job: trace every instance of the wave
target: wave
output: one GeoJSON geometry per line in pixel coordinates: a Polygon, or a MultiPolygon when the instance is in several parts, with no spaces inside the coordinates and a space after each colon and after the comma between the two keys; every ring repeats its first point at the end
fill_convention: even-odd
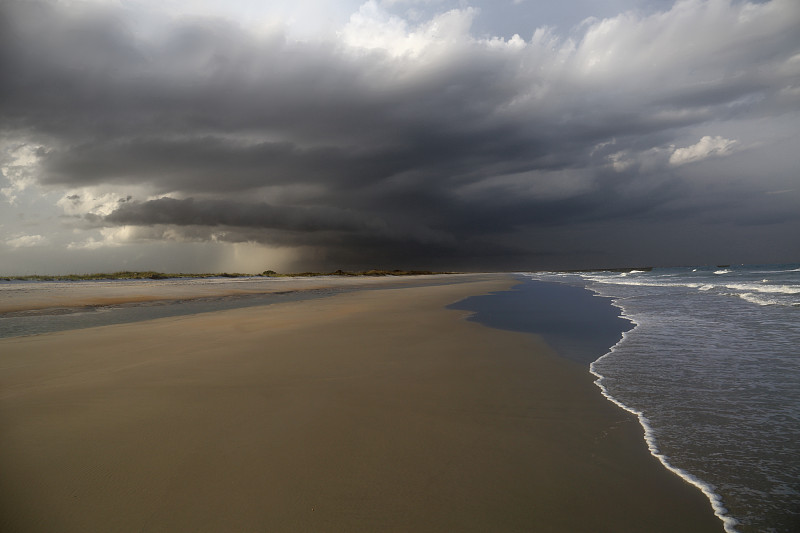
{"type": "Polygon", "coordinates": [[[604,397],[622,409],[636,416],[644,432],[644,439],[650,454],[656,458],[669,471],[677,475],[700,490],[708,499],[715,515],[721,520],[726,533],[738,533],[736,527],[739,523],[736,519],[729,515],[720,495],[716,493],[713,486],[688,472],[671,464],[666,456],[659,451],[654,432],[649,420],[643,412],[625,404],[610,393],[604,384],[605,377],[597,369],[596,364],[614,353],[617,347],[623,343],[629,335],[634,333],[641,325],[630,316],[626,314],[624,307],[618,304],[616,300],[612,300],[612,304],[621,310],[621,316],[633,323],[635,328],[622,333],[622,339],[605,354],[590,364],[590,373],[597,378],[594,383],[600,390],[604,397]]]}
{"type": "Polygon", "coordinates": [[[728,269],[723,269],[712,272],[716,275],[721,275],[731,273],[732,271],[728,269]]]}
{"type": "Polygon", "coordinates": [[[758,298],[758,295],[769,295],[775,297],[800,295],[800,284],[770,284],[774,281],[764,279],[759,282],[723,283],[715,283],[700,279],[696,281],[665,280],[653,279],[653,277],[632,279],[627,277],[622,279],[618,277],[611,278],[599,276],[584,276],[584,280],[604,285],[613,285],[639,287],[684,288],[705,292],[715,291],[727,295],[738,296],[760,305],[786,305],[786,301],[774,299],[758,298]]]}
{"type": "Polygon", "coordinates": [[[616,275],[619,277],[626,277],[633,274],[638,274],[647,273],[647,271],[639,270],[632,270],[628,272],[622,272],[616,275]]]}
{"type": "Polygon", "coordinates": [[[649,278],[627,279],[595,277],[596,276],[584,276],[585,280],[597,283],[609,285],[619,285],[651,287],[675,287],[698,288],[704,285],[700,283],[690,282],[666,281],[661,281],[657,279],[649,278]]]}
{"type": "Polygon", "coordinates": [[[800,294],[800,286],[794,285],[770,285],[747,283],[738,283],[734,284],[726,284],[722,286],[728,289],[748,292],[752,292],[774,294],[780,294],[791,295],[800,294]]]}
{"type": "Polygon", "coordinates": [[[771,270],[759,270],[750,272],[753,274],[784,274],[796,272],[800,272],[800,267],[795,269],[791,269],[771,270]]]}
{"type": "Polygon", "coordinates": [[[788,302],[762,296],[758,294],[743,292],[745,293],[732,294],[746,301],[762,306],[771,306],[773,305],[795,307],[800,307],[800,302],[788,302]]]}

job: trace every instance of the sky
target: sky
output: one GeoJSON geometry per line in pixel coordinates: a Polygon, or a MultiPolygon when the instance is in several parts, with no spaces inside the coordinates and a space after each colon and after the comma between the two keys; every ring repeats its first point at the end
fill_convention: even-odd
{"type": "Polygon", "coordinates": [[[800,4],[797,0],[613,0],[605,1],[461,0],[275,1],[237,0],[0,0],[0,274],[51,274],[146,270],[169,272],[250,272],[388,268],[481,271],[800,262],[800,4]]]}

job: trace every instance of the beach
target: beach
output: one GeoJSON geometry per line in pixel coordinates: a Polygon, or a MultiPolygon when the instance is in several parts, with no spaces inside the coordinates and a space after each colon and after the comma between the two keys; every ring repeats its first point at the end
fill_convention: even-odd
{"type": "Polygon", "coordinates": [[[363,289],[316,299],[0,340],[0,527],[4,531],[386,531],[719,532],[723,529],[704,494],[667,470],[647,451],[637,419],[604,399],[586,365],[560,356],[537,335],[490,328],[465,319],[470,313],[445,307],[468,297],[507,289],[518,282],[510,275],[453,276],[448,283],[407,280],[400,287],[363,289]]]}

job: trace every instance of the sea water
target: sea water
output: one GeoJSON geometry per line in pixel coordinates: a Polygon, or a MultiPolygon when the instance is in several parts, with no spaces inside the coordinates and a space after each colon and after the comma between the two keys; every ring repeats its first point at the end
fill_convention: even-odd
{"type": "Polygon", "coordinates": [[[800,532],[800,264],[719,267],[657,268],[650,271],[528,274],[533,279],[584,286],[599,296],[609,297],[635,325],[609,352],[589,366],[606,397],[640,417],[651,452],[668,468],[705,492],[728,532],[800,532]]]}

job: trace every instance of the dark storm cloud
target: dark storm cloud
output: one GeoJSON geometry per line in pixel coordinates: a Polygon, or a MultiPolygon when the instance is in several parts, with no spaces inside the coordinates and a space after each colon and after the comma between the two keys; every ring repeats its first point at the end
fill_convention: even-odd
{"type": "Polygon", "coordinates": [[[372,176],[382,177],[404,167],[403,161],[396,161],[397,154],[376,152],[369,154],[339,147],[300,148],[296,144],[285,142],[268,142],[248,144],[208,136],[199,138],[171,140],[154,137],[144,137],[116,142],[95,142],[72,146],[66,150],[53,150],[42,158],[47,184],[92,185],[106,183],[129,183],[133,181],[150,184],[157,189],[217,192],[257,189],[267,184],[274,185],[298,182],[313,183],[333,181],[344,187],[372,176]]]}
{"type": "Polygon", "coordinates": [[[273,206],[265,203],[255,204],[237,204],[229,201],[219,200],[196,201],[191,198],[181,200],[166,197],[141,203],[131,203],[127,202],[104,219],[108,222],[127,225],[146,225],[161,224],[185,226],[193,225],[202,226],[230,226],[234,227],[276,229],[310,232],[326,230],[351,232],[369,229],[373,224],[354,213],[329,207],[305,208],[273,206]]]}
{"type": "MultiPolygon", "coordinates": [[[[101,221],[108,225],[226,228],[237,238],[327,248],[332,257],[424,258],[443,253],[475,259],[476,253],[507,257],[537,256],[529,231],[628,221],[664,225],[675,217],[725,215],[750,192],[746,186],[717,183],[693,186],[690,171],[670,164],[668,150],[698,142],[680,135],[711,120],[746,119],[795,109],[798,100],[784,91],[799,80],[791,58],[800,51],[800,8],[788,1],[769,4],[783,16],[734,3],[685,2],[659,17],[635,19],[630,15],[593,23],[575,43],[541,32],[523,47],[475,40],[465,33],[434,37],[422,51],[396,51],[403,41],[372,49],[349,46],[347,30],[341,40],[293,42],[278,29],[256,35],[229,21],[208,18],[176,19],[148,32],[128,21],[120,8],[72,8],[36,1],[6,1],[0,9],[0,122],[3,133],[39,146],[39,183],[68,189],[85,186],[142,186],[161,199],[125,202],[101,221]]],[[[737,220],[764,220],[764,213],[738,214],[737,220]]],[[[577,247],[591,246],[575,235],[577,247]]]]}

